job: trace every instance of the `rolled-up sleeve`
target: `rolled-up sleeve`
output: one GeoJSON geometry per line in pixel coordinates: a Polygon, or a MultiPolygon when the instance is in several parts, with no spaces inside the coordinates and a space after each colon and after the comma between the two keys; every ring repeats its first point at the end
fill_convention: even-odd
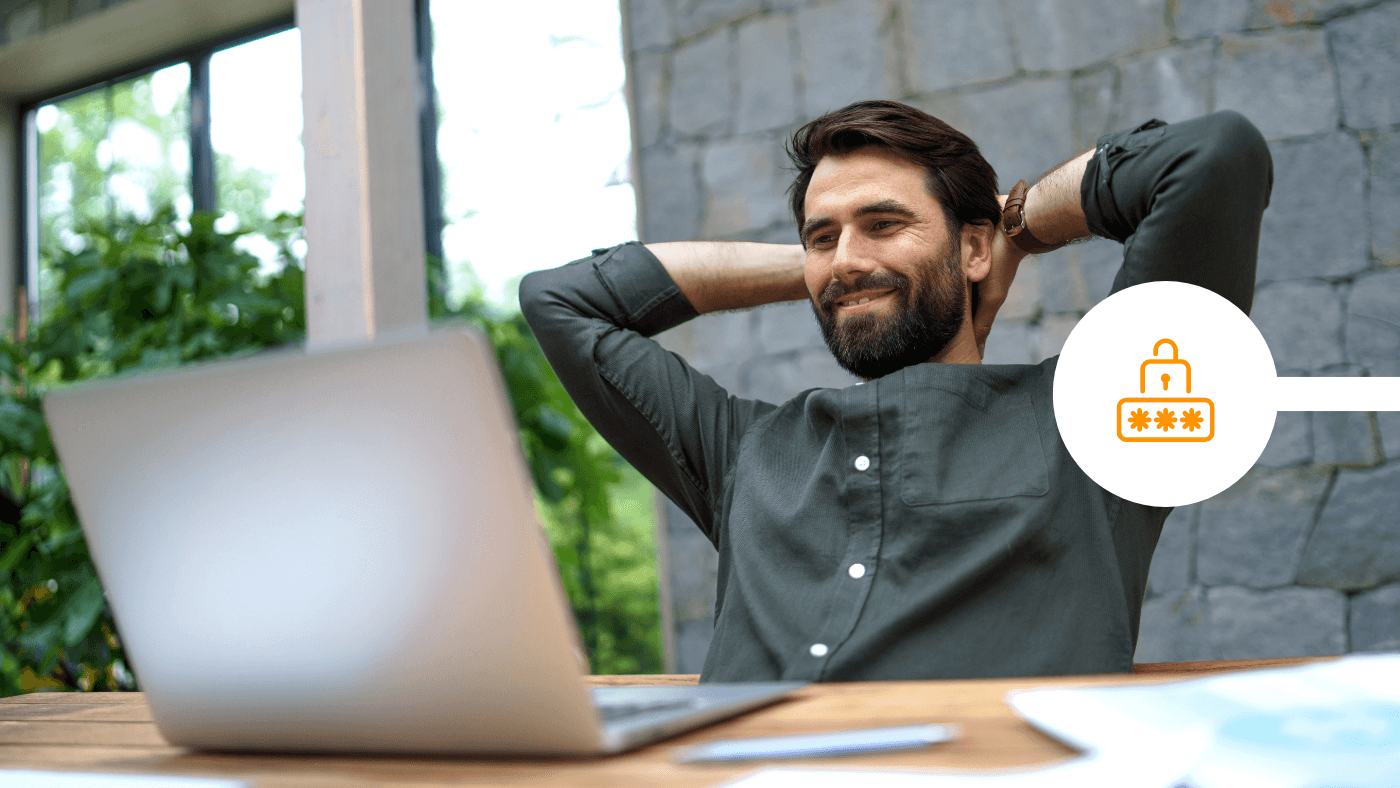
{"type": "Polygon", "coordinates": [[[649,337],[697,316],[696,311],[655,256],[636,242],[594,252],[593,256],[556,268],[527,275],[520,284],[521,309],[553,369],[583,414],[615,449],[700,526],[713,542],[719,538],[715,524],[716,496],[736,454],[740,438],[752,422],[774,409],[774,405],[735,397],[649,337]]]}
{"type": "Polygon", "coordinates": [[[1102,136],[1081,184],[1081,203],[1091,232],[1124,243],[1124,263],[1115,280],[1112,292],[1149,281],[1181,281],[1211,289],[1247,313],[1252,305],[1261,221],[1272,188],[1272,159],[1260,132],[1238,112],[1224,111],[1173,125],[1154,120],[1133,129],[1102,136]]]}

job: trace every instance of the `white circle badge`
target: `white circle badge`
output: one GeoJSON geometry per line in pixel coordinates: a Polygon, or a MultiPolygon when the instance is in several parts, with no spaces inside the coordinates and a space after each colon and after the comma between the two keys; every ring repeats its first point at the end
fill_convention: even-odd
{"type": "Polygon", "coordinates": [[[1154,282],[1127,288],[1098,303],[1075,327],[1059,356],[1054,383],[1054,409],[1061,437],[1078,466],[1102,487],[1127,500],[1150,506],[1182,506],[1206,499],[1230,487],[1254,465],[1270,438],[1276,415],[1273,399],[1276,371],[1266,342],[1248,317],[1226,299],[1204,288],[1179,282],[1154,282]]]}

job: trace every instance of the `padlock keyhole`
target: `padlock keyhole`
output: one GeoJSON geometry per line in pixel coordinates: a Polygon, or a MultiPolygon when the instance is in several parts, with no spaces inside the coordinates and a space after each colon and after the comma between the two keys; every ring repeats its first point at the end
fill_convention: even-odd
{"type": "Polygon", "coordinates": [[[1168,388],[1168,382],[1170,377],[1169,373],[1163,373],[1161,377],[1162,381],[1163,389],[1165,392],[1168,388]]]}

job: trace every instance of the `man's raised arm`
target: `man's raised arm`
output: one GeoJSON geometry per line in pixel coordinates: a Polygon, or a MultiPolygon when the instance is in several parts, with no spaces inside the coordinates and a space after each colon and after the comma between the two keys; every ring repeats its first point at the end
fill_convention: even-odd
{"type": "Polygon", "coordinates": [[[698,313],[748,308],[776,302],[805,299],[809,296],[804,281],[805,254],[802,246],[743,242],[697,242],[648,243],[646,248],[654,254],[698,313]]]}

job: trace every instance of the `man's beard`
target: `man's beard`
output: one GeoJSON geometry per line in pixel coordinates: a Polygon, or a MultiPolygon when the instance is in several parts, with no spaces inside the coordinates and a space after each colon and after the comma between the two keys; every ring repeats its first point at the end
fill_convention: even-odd
{"type": "Polygon", "coordinates": [[[848,285],[835,278],[825,289],[813,309],[825,341],[841,367],[863,379],[875,379],[908,366],[924,362],[940,353],[958,332],[964,322],[966,283],[959,264],[960,252],[955,243],[951,254],[940,262],[935,255],[925,259],[916,268],[916,281],[896,272],[880,272],[867,275],[848,285]],[[882,316],[869,312],[837,320],[837,303],[853,291],[893,289],[890,314],[882,316]]]}

